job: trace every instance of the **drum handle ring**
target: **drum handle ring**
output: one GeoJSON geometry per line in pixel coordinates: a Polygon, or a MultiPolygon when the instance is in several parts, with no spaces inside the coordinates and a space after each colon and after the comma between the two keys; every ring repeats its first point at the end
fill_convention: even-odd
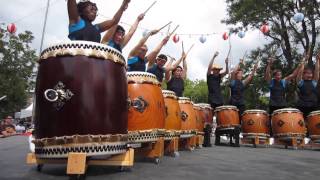
{"type": "Polygon", "coordinates": [[[44,96],[47,101],[52,102],[54,107],[58,110],[59,110],[64,106],[65,102],[71,99],[74,94],[68,89],[65,89],[65,85],[61,82],[59,81],[56,86],[52,89],[46,89],[44,93],[44,96]]]}
{"type": "Polygon", "coordinates": [[[131,102],[127,104],[130,104],[130,107],[132,107],[137,111],[141,113],[143,113],[145,109],[149,106],[149,103],[141,96],[138,97],[130,101],[131,102]]]}

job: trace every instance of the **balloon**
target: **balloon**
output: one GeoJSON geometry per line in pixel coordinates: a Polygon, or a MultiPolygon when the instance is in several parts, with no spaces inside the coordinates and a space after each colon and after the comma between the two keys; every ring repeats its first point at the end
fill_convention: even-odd
{"type": "Polygon", "coordinates": [[[265,34],[266,34],[270,31],[268,26],[269,25],[265,24],[261,26],[260,31],[264,33],[265,34]]]}
{"type": "Polygon", "coordinates": [[[295,14],[293,18],[296,23],[302,22],[304,18],[304,14],[299,12],[295,14]]]}
{"type": "Polygon", "coordinates": [[[173,37],[173,39],[174,43],[175,43],[179,42],[179,38],[180,39],[178,35],[176,33],[173,37]]]}
{"type": "Polygon", "coordinates": [[[206,41],[206,37],[202,35],[199,39],[199,40],[201,43],[205,43],[206,41]]]}
{"type": "Polygon", "coordinates": [[[145,30],[142,35],[144,36],[142,37],[148,36],[146,35],[150,32],[147,30],[145,30]]]}
{"type": "Polygon", "coordinates": [[[229,37],[228,33],[226,32],[224,32],[222,38],[225,40],[227,40],[229,37]]]}
{"type": "Polygon", "coordinates": [[[8,32],[12,34],[16,32],[17,29],[15,24],[13,23],[11,23],[7,25],[7,28],[8,32]]]}
{"type": "Polygon", "coordinates": [[[238,37],[243,38],[245,37],[245,32],[244,31],[240,31],[238,34],[238,37]]]}

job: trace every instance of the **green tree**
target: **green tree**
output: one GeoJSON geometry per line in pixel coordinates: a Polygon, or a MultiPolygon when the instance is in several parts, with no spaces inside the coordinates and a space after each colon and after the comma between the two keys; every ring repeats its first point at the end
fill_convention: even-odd
{"type": "Polygon", "coordinates": [[[193,81],[189,79],[188,78],[185,82],[185,85],[184,96],[191,98],[191,100],[195,103],[207,103],[208,101],[208,90],[206,81],[202,80],[197,80],[193,81]]]}
{"type": "Polygon", "coordinates": [[[34,81],[33,72],[35,68],[35,64],[37,59],[36,52],[35,50],[31,49],[30,44],[34,38],[30,31],[26,31],[17,35],[8,33],[3,24],[0,27],[0,90],[0,96],[7,95],[6,99],[0,102],[0,119],[7,115],[13,115],[13,113],[18,111],[26,105],[28,94],[30,90],[34,89],[34,81]]]}

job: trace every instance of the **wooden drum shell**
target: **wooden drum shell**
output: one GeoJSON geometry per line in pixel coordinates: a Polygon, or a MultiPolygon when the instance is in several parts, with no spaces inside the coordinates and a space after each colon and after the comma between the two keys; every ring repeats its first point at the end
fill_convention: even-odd
{"type": "Polygon", "coordinates": [[[242,125],[241,123],[242,128],[242,132],[245,134],[270,135],[270,121],[269,116],[265,111],[257,110],[247,110],[249,111],[245,111],[242,116],[242,125]]]}
{"type": "MultiPolygon", "coordinates": [[[[156,129],[165,129],[165,104],[161,89],[158,83],[156,83],[155,77],[151,76],[154,81],[155,82],[150,82],[142,80],[140,81],[131,81],[128,75],[128,96],[132,103],[135,100],[139,100],[141,97],[147,104],[144,110],[140,112],[132,106],[129,108],[128,117],[128,130],[131,131],[147,130],[156,129]]],[[[152,76],[149,73],[145,73],[131,72],[132,76],[138,75],[135,77],[131,77],[134,79],[139,79],[143,75],[152,76]]]]}
{"type": "Polygon", "coordinates": [[[298,136],[302,136],[304,137],[306,133],[306,129],[303,117],[303,115],[299,110],[295,109],[288,108],[286,109],[280,109],[276,111],[272,114],[272,130],[275,138],[276,137],[285,137],[298,136]]]}
{"type": "Polygon", "coordinates": [[[181,110],[182,116],[181,130],[196,130],[197,126],[196,125],[196,113],[193,108],[193,103],[189,100],[182,100],[180,96],[179,101],[179,105],[181,110]],[[185,117],[187,118],[184,118],[185,117]]]}
{"type": "Polygon", "coordinates": [[[176,96],[169,97],[169,96],[164,95],[164,100],[166,108],[165,128],[167,130],[181,130],[182,119],[181,118],[181,112],[179,104],[176,96]]]}
{"type": "Polygon", "coordinates": [[[238,110],[236,107],[232,106],[220,106],[215,109],[215,112],[217,120],[217,128],[223,128],[236,127],[240,126],[240,122],[238,110]]]}
{"type": "Polygon", "coordinates": [[[316,139],[319,140],[320,138],[320,111],[313,111],[315,112],[311,112],[309,116],[307,118],[307,126],[310,138],[314,140],[316,139]]]}

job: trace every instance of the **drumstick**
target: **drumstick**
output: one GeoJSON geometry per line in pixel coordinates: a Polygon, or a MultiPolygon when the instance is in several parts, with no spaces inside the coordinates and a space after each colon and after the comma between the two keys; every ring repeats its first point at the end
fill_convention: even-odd
{"type": "Polygon", "coordinates": [[[146,14],[153,6],[157,1],[154,1],[147,9],[143,14],[146,14]]]}
{"type": "Polygon", "coordinates": [[[167,35],[169,35],[170,30],[171,26],[170,24],[168,27],[167,35]]]}
{"type": "Polygon", "coordinates": [[[182,50],[184,53],[184,45],[182,40],[182,50]]]}
{"type": "Polygon", "coordinates": [[[189,53],[194,46],[194,44],[192,44],[192,45],[187,52],[186,55],[189,53]]]}
{"type": "Polygon", "coordinates": [[[178,29],[179,25],[175,26],[177,27],[168,35],[170,36],[178,29]]]}
{"type": "Polygon", "coordinates": [[[172,23],[172,21],[171,21],[162,27],[157,30],[160,31],[164,28],[172,23]]]}

